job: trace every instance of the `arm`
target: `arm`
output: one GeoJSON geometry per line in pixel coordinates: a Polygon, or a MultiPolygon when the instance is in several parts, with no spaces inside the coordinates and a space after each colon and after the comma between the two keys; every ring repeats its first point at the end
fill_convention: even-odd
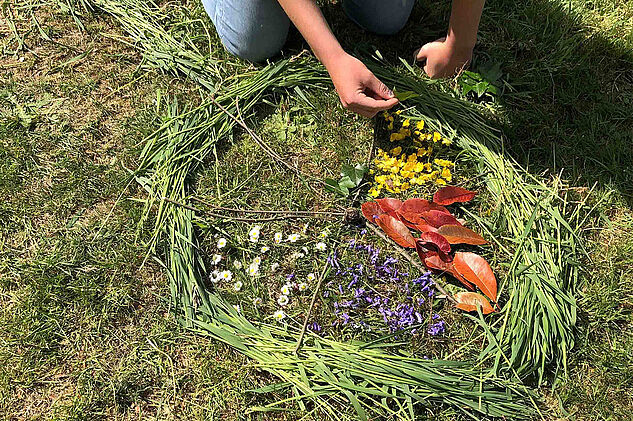
{"type": "Polygon", "coordinates": [[[476,43],[478,28],[485,0],[453,0],[452,9],[447,36],[423,46],[415,53],[418,61],[427,60],[423,70],[432,78],[451,76],[463,68],[472,59],[472,51],[476,43]]]}
{"type": "Polygon", "coordinates": [[[378,112],[392,107],[399,102],[390,90],[382,83],[358,60],[345,52],[336,39],[319,9],[313,0],[278,0],[283,9],[304,37],[318,58],[326,68],[330,75],[344,107],[366,117],[372,117],[378,112]]]}

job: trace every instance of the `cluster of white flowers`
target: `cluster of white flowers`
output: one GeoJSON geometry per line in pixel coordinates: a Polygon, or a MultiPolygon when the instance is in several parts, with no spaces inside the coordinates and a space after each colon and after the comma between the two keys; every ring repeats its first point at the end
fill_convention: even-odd
{"type": "MultiPolygon", "coordinates": [[[[309,282],[315,281],[316,277],[315,273],[308,273],[306,282],[286,282],[281,288],[276,303],[283,308],[289,305],[294,290],[304,294],[308,289],[309,282]]],[[[272,249],[268,246],[263,244],[260,248],[260,255],[255,257],[250,263],[237,259],[232,260],[233,269],[240,271],[244,268],[249,276],[254,278],[261,274],[262,258],[272,249]]],[[[224,282],[231,282],[234,274],[228,270],[219,270],[219,265],[225,258],[220,254],[214,254],[211,259],[212,264],[218,268],[212,272],[210,278],[213,283],[224,282]]],[[[326,252],[328,247],[325,242],[329,235],[329,231],[325,230],[319,234],[319,240],[314,246],[314,250],[318,252],[326,252]]],[[[253,225],[248,232],[248,240],[252,243],[258,243],[261,239],[261,225],[253,225]]],[[[288,234],[285,239],[289,243],[298,243],[306,234],[307,224],[302,233],[298,232],[288,234]]],[[[301,259],[310,253],[308,247],[302,245],[301,250],[297,250],[291,254],[291,258],[295,260],[301,259]]],[[[284,320],[287,315],[281,307],[272,314],[273,318],[278,321],[284,320]]],[[[274,244],[280,245],[285,241],[283,232],[275,232],[273,236],[274,244]]],[[[220,237],[216,244],[218,250],[224,249],[228,244],[227,238],[220,237]]],[[[242,280],[234,280],[232,287],[235,292],[240,292],[244,286],[242,280]]],[[[275,262],[270,265],[270,272],[275,275],[281,267],[279,263],[275,262]]],[[[252,302],[255,307],[261,306],[264,300],[260,297],[255,297],[252,302]]],[[[234,305],[236,311],[241,312],[240,305],[234,305]]],[[[227,256],[227,265],[230,261],[227,256]]]]}

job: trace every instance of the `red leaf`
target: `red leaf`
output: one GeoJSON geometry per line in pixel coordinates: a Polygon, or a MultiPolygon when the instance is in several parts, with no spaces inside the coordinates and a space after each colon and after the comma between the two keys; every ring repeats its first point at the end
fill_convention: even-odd
{"type": "Polygon", "coordinates": [[[456,252],[453,263],[456,270],[464,279],[474,284],[487,296],[494,302],[496,302],[497,292],[497,282],[494,274],[487,261],[477,254],[468,252],[456,252]]]}
{"type": "Polygon", "coordinates": [[[434,210],[451,214],[448,210],[442,206],[428,201],[424,199],[416,198],[406,200],[398,210],[398,213],[408,220],[416,224],[423,222],[422,213],[434,210]]]}
{"type": "Polygon", "coordinates": [[[399,200],[394,198],[384,198],[382,199],[377,199],[376,201],[385,214],[386,213],[396,218],[398,218],[396,213],[398,209],[400,209],[403,203],[399,200]]]}
{"type": "Polygon", "coordinates": [[[488,300],[480,294],[472,292],[459,292],[453,296],[457,302],[456,306],[457,308],[468,312],[477,311],[477,307],[481,306],[482,312],[484,314],[488,314],[493,312],[494,310],[488,300]]]}
{"type": "Polygon", "coordinates": [[[457,219],[451,215],[440,211],[434,210],[430,210],[432,211],[424,212],[422,215],[426,223],[434,227],[438,228],[444,225],[461,225],[457,219]]]}
{"type": "Polygon", "coordinates": [[[437,252],[424,249],[416,248],[421,259],[427,269],[448,273],[463,284],[468,290],[475,290],[474,285],[465,280],[455,269],[452,262],[446,262],[441,259],[437,252]]]}
{"type": "Polygon", "coordinates": [[[422,222],[420,223],[415,225],[414,228],[419,231],[423,233],[430,232],[438,232],[438,229],[429,225],[424,222],[422,222]]]}
{"type": "Polygon", "coordinates": [[[415,240],[407,227],[399,220],[387,214],[383,214],[375,218],[376,222],[385,233],[398,244],[404,247],[411,248],[415,248],[415,240]]]}
{"type": "Polygon", "coordinates": [[[449,262],[453,259],[447,254],[451,252],[451,247],[448,241],[442,236],[436,233],[431,232],[427,232],[422,234],[419,239],[416,240],[416,250],[424,249],[436,252],[442,261],[449,262]]]}
{"type": "Polygon", "coordinates": [[[376,217],[384,213],[380,207],[376,202],[366,202],[361,205],[361,209],[362,213],[367,220],[371,223],[376,223],[375,220],[376,217]]]}
{"type": "Polygon", "coordinates": [[[477,192],[467,190],[463,188],[454,186],[446,186],[435,193],[433,199],[434,202],[441,205],[449,205],[456,202],[467,202],[473,199],[477,194],[477,192]]]}
{"type": "Polygon", "coordinates": [[[447,239],[450,244],[458,244],[481,245],[488,242],[478,234],[468,228],[458,225],[443,225],[436,231],[447,239]]]}

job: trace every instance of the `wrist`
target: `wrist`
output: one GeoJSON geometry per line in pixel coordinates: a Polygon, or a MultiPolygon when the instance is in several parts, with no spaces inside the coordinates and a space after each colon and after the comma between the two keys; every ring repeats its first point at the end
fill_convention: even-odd
{"type": "Polygon", "coordinates": [[[451,51],[455,54],[462,56],[469,56],[471,55],[477,40],[476,35],[472,37],[459,37],[454,34],[449,32],[446,38],[446,43],[449,47],[451,51]]]}
{"type": "Polygon", "coordinates": [[[333,48],[318,55],[318,57],[322,63],[330,73],[337,68],[342,59],[348,55],[339,45],[338,48],[333,48]]]}

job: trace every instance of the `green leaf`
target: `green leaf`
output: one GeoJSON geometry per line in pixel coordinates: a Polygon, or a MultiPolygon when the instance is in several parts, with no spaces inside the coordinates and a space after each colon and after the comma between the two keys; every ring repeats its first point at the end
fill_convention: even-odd
{"type": "Polygon", "coordinates": [[[412,91],[408,91],[400,92],[394,91],[394,94],[396,98],[400,101],[406,101],[406,100],[419,97],[419,95],[412,91]]]}
{"type": "Polygon", "coordinates": [[[342,177],[338,184],[341,189],[346,188],[353,188],[357,186],[357,184],[353,182],[349,176],[346,176],[342,177]]]}
{"type": "Polygon", "coordinates": [[[343,194],[339,186],[339,183],[335,180],[330,178],[326,178],[325,181],[325,187],[328,191],[339,194],[343,194]]]}

